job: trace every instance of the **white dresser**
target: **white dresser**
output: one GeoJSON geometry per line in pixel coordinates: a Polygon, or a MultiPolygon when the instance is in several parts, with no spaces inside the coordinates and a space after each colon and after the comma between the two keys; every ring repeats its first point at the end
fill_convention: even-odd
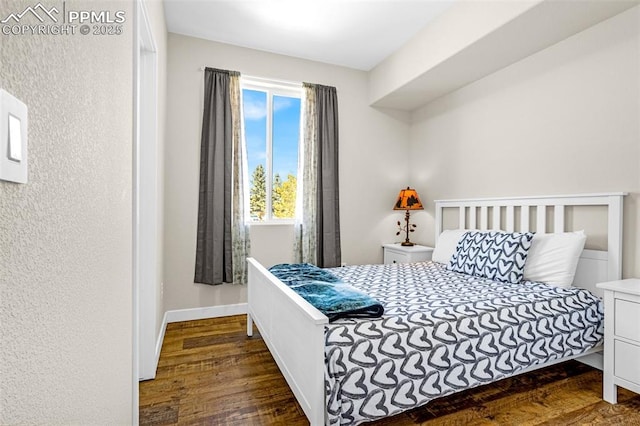
{"type": "Polygon", "coordinates": [[[384,264],[401,263],[407,263],[427,261],[431,260],[433,249],[432,247],[418,245],[410,246],[403,246],[399,243],[392,244],[387,244],[383,245],[384,255],[384,264]]]}
{"type": "Polygon", "coordinates": [[[627,279],[623,280],[600,283],[596,286],[604,290],[605,319],[604,379],[603,384],[603,398],[608,402],[615,404],[617,400],[617,386],[621,386],[636,393],[640,393],[640,279],[627,279]]]}

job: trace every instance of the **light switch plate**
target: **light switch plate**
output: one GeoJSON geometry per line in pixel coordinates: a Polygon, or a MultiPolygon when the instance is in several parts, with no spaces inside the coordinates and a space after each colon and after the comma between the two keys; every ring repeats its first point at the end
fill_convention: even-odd
{"type": "Polygon", "coordinates": [[[20,183],[27,183],[28,167],[28,110],[25,104],[9,93],[0,88],[0,179],[2,180],[20,183]]]}

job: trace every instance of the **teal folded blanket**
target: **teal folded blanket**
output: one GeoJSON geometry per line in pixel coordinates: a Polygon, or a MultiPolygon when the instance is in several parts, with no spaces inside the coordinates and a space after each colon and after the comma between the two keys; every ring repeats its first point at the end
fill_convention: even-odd
{"type": "Polygon", "coordinates": [[[346,283],[342,282],[339,278],[327,271],[313,265],[306,264],[282,264],[271,267],[269,271],[325,315],[332,321],[342,318],[377,318],[383,315],[385,309],[378,301],[365,293],[346,283]]]}

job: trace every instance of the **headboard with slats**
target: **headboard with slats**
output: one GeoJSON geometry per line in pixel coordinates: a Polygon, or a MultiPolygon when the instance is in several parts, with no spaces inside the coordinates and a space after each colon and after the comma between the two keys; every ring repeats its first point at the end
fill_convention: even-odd
{"type": "Polygon", "coordinates": [[[565,212],[567,207],[586,206],[605,206],[607,210],[607,251],[585,250],[580,260],[574,281],[575,286],[586,288],[596,294],[601,295],[601,291],[594,286],[597,282],[621,279],[622,272],[623,198],[627,193],[619,192],[615,193],[518,197],[445,200],[436,200],[435,232],[437,237],[443,230],[443,213],[445,209],[458,209],[458,227],[462,229],[502,229],[509,232],[519,231],[524,232],[528,231],[545,232],[550,228],[554,232],[573,231],[565,227],[565,212]],[[535,212],[535,227],[531,223],[531,212],[535,212]],[[550,209],[553,213],[551,221],[547,220],[550,209]]]}

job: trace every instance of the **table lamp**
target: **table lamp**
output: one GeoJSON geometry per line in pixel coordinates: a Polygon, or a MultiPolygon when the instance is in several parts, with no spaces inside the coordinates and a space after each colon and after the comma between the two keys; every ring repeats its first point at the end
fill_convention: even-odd
{"type": "Polygon", "coordinates": [[[400,192],[394,207],[394,210],[406,210],[405,219],[405,224],[403,227],[400,221],[398,221],[399,231],[395,234],[399,236],[402,231],[406,231],[406,240],[400,244],[403,246],[411,246],[415,245],[409,238],[409,233],[414,231],[417,225],[409,223],[410,217],[410,210],[422,210],[424,209],[422,204],[415,189],[408,187],[406,189],[402,189],[400,192]]]}

